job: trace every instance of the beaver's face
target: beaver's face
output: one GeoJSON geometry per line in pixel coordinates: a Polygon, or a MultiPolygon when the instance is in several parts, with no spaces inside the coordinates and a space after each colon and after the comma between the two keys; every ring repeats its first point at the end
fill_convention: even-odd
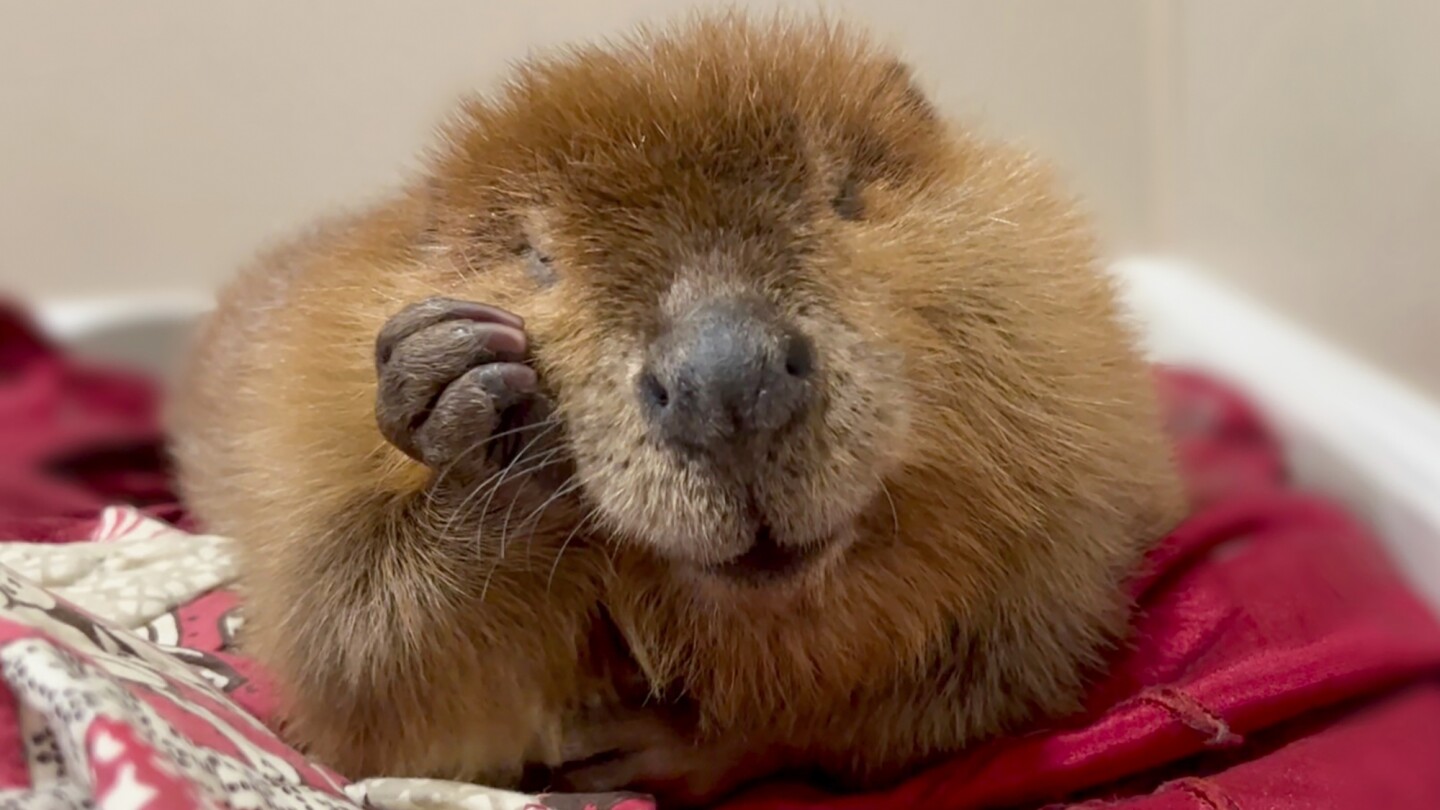
{"type": "Polygon", "coordinates": [[[451,218],[493,223],[481,250],[517,296],[512,307],[527,317],[541,374],[553,391],[580,482],[598,522],[619,538],[721,579],[747,583],[789,578],[845,548],[858,515],[885,497],[882,481],[905,456],[914,401],[904,341],[894,331],[915,318],[893,288],[898,266],[917,257],[906,247],[946,146],[943,128],[894,63],[837,52],[830,72],[747,63],[741,54],[719,71],[609,62],[594,54],[537,69],[504,105],[478,107],[439,192],[451,201],[451,218]]]}
{"type": "MultiPolygon", "coordinates": [[[[716,575],[744,580],[769,579],[799,572],[810,559],[845,544],[852,519],[875,498],[904,440],[910,406],[899,352],[871,322],[878,317],[861,290],[843,290],[827,278],[826,267],[848,261],[835,236],[800,237],[786,225],[773,224],[750,240],[735,236],[675,238],[675,252],[641,281],[634,275],[596,269],[574,285],[582,302],[574,317],[595,344],[582,350],[558,341],[539,350],[556,387],[578,473],[601,516],[623,536],[716,575]]],[[[813,223],[815,232],[841,226],[813,223]]]]}

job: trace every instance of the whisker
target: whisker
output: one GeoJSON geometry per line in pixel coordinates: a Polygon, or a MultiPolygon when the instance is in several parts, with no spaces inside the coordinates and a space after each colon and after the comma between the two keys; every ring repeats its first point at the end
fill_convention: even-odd
{"type": "MultiPolygon", "coordinates": [[[[556,457],[562,455],[564,451],[564,447],[557,447],[543,453],[536,464],[526,469],[516,473],[517,477],[523,475],[529,477],[555,465],[556,457]]],[[[502,551],[506,546],[510,533],[510,524],[515,508],[518,504],[523,492],[517,489],[512,496],[511,502],[507,508],[500,532],[502,551]]],[[[546,500],[550,503],[555,497],[554,493],[546,500]]]]}
{"type": "MultiPolygon", "coordinates": [[[[447,534],[456,522],[468,519],[475,511],[471,508],[480,494],[489,491],[493,498],[494,488],[500,485],[502,476],[510,469],[509,465],[505,469],[497,471],[476,485],[455,508],[445,526],[443,531],[447,534]]],[[[511,463],[518,462],[518,458],[511,463]]]]}
{"type": "Polygon", "coordinates": [[[502,470],[498,470],[474,488],[452,514],[451,521],[447,523],[447,530],[453,523],[466,521],[477,512],[481,514],[480,524],[477,528],[477,534],[482,533],[485,514],[488,514],[489,505],[503,484],[503,478],[508,474],[529,475],[544,469],[553,463],[561,448],[557,448],[542,455],[531,464],[517,471],[518,459],[502,470]],[[486,494],[487,498],[483,504],[475,500],[482,494],[486,494]]]}
{"type": "Polygon", "coordinates": [[[546,510],[558,500],[573,493],[583,487],[583,481],[579,480],[578,474],[572,474],[536,509],[531,512],[520,525],[523,527],[528,524],[532,524],[537,528],[546,510]]]}
{"type": "MultiPolygon", "coordinates": [[[[562,498],[578,489],[576,482],[576,476],[573,474],[558,486],[551,493],[537,508],[532,510],[516,527],[516,532],[521,536],[526,538],[527,560],[533,547],[533,538],[540,525],[540,518],[549,507],[562,498]]],[[[510,536],[510,522],[514,509],[518,502],[518,496],[513,498],[510,507],[506,512],[505,521],[502,527],[502,536],[510,536]]]]}
{"type": "Polygon", "coordinates": [[[523,425],[486,436],[480,439],[456,456],[455,460],[446,465],[437,475],[434,485],[437,488],[454,469],[467,459],[469,455],[487,447],[496,440],[528,430],[540,427],[547,427],[559,424],[559,419],[550,418],[536,423],[523,425]]]}
{"type": "Polygon", "coordinates": [[[562,543],[557,552],[547,579],[546,592],[550,592],[562,556],[577,533],[590,524],[597,515],[597,511],[592,509],[588,511],[584,519],[578,522],[562,543]]]}
{"type": "Polygon", "coordinates": [[[900,520],[897,507],[892,494],[888,486],[884,480],[880,480],[880,484],[881,490],[889,504],[892,513],[893,527],[892,541],[893,540],[898,542],[900,535],[900,520]]]}
{"type": "MultiPolygon", "coordinates": [[[[530,451],[554,429],[553,425],[541,431],[527,443],[501,473],[498,479],[490,488],[490,493],[479,510],[480,524],[476,533],[483,536],[484,523],[490,512],[490,506],[495,496],[502,487],[505,481],[516,467],[520,465],[530,451]]],[[[502,534],[500,538],[499,551],[500,557],[504,556],[506,548],[506,537],[502,534]]]]}

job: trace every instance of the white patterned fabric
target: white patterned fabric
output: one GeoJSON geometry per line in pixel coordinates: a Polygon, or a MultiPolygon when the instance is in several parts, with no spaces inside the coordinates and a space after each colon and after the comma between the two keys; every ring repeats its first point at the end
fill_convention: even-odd
{"type": "Polygon", "coordinates": [[[588,796],[526,795],[459,782],[388,778],[350,783],[287,746],[262,722],[274,711],[273,691],[257,666],[231,648],[240,621],[238,600],[222,586],[235,580],[235,559],[227,539],[190,534],[128,508],[109,508],[72,543],[0,542],[0,697],[13,696],[16,711],[9,717],[0,698],[0,809],[39,808],[58,810],[189,810],[203,808],[369,808],[383,810],[653,810],[651,800],[622,794],[588,796]]]}
{"type": "Polygon", "coordinates": [[[70,543],[0,542],[0,563],[58,596],[115,624],[134,630],[204,592],[231,582],[236,572],[229,539],[190,534],[126,508],[106,509],[92,532],[90,542],[70,543]]]}

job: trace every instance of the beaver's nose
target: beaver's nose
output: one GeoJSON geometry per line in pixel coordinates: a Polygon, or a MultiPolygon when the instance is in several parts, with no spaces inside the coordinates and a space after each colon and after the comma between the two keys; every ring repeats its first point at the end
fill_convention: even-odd
{"type": "Polygon", "coordinates": [[[812,406],[816,398],[814,347],[810,340],[759,303],[727,299],[701,307],[679,321],[653,345],[649,361],[637,380],[642,409],[668,443],[693,449],[713,450],[742,437],[772,433],[797,419],[812,406]]]}

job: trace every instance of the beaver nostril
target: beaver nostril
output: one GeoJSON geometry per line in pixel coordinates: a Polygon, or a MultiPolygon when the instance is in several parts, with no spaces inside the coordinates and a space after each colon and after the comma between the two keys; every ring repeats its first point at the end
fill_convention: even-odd
{"type": "Polygon", "coordinates": [[[641,376],[639,381],[641,393],[645,400],[651,405],[659,409],[664,409],[669,405],[670,399],[669,391],[653,372],[646,371],[641,376]]]}
{"type": "Polygon", "coordinates": [[[814,353],[812,344],[806,336],[793,332],[788,338],[786,347],[785,370],[790,376],[800,378],[809,376],[814,369],[814,353]]]}

